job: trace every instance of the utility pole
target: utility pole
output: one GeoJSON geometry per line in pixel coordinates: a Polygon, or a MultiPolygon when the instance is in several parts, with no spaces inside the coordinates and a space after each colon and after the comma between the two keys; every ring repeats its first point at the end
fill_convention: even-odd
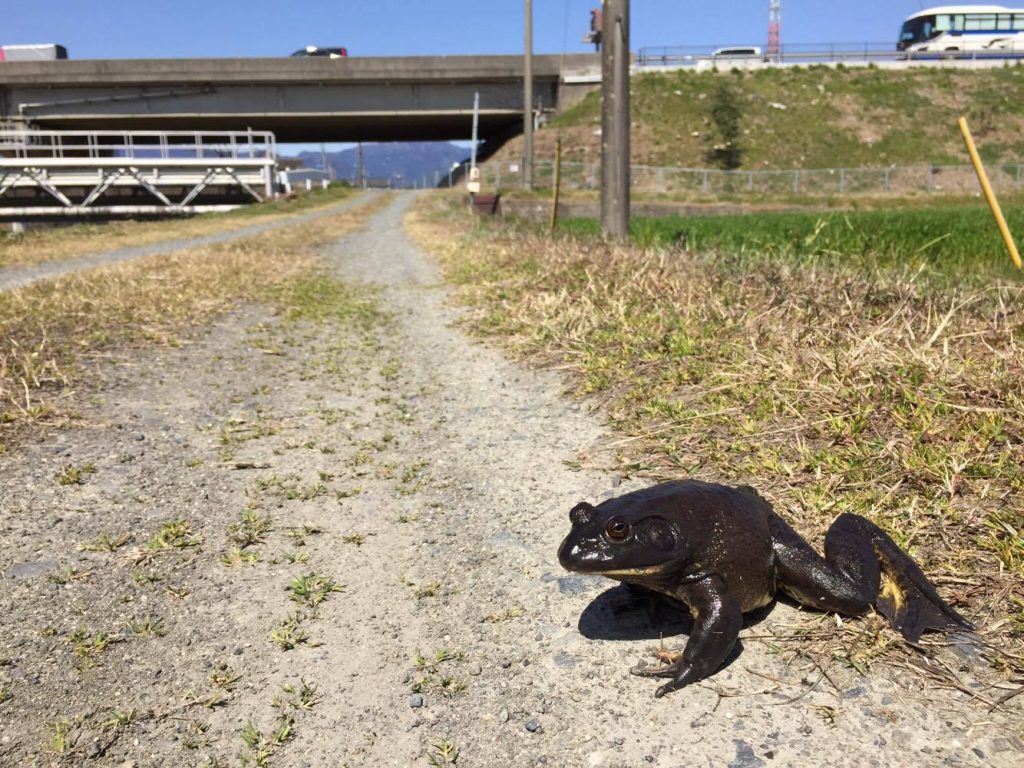
{"type": "Polygon", "coordinates": [[[358,143],[357,158],[357,170],[358,178],[357,182],[358,184],[357,189],[365,189],[365,171],[362,141],[358,143]]]}
{"type": "Polygon", "coordinates": [[[475,92],[474,97],[471,146],[471,171],[476,168],[477,149],[478,139],[479,107],[479,92],[475,92]]]}
{"type": "Polygon", "coordinates": [[[523,169],[523,185],[528,190],[532,190],[533,186],[533,93],[532,32],[532,0],[525,0],[525,9],[524,72],[524,146],[523,169]]]}
{"type": "Polygon", "coordinates": [[[602,140],[601,229],[605,237],[621,240],[629,239],[630,201],[629,197],[630,179],[629,34],[629,0],[603,0],[602,13],[603,29],[602,62],[602,140]]]}

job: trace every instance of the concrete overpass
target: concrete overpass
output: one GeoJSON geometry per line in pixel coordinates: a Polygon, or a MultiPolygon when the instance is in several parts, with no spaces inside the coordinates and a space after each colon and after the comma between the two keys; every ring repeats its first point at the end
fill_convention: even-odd
{"type": "MultiPolygon", "coordinates": [[[[522,125],[522,56],[452,56],[448,57],[293,58],[142,60],[70,60],[39,62],[7,62],[0,64],[0,121],[41,129],[198,131],[251,129],[275,132],[278,142],[347,141],[408,141],[464,139],[470,136],[474,92],[480,92],[480,137],[501,139],[517,132],[522,125]]],[[[595,54],[534,56],[535,97],[540,108],[549,112],[565,108],[598,82],[601,64],[595,54]]]]}

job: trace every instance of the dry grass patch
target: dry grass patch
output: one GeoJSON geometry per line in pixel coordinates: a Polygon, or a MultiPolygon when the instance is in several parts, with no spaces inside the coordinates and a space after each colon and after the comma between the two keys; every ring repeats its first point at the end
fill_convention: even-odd
{"type": "Polygon", "coordinates": [[[247,206],[230,212],[204,215],[186,219],[147,221],[124,221],[101,224],[88,223],[47,229],[33,229],[20,233],[0,233],[0,268],[71,259],[94,253],[149,244],[166,240],[210,235],[253,224],[274,221],[337,203],[353,195],[353,190],[340,187],[291,199],[247,206]]]}
{"type": "MultiPolygon", "coordinates": [[[[687,476],[755,485],[815,544],[838,513],[856,512],[878,523],[920,562],[950,600],[993,640],[1009,653],[1018,653],[1024,639],[1024,362],[1023,288],[999,283],[976,287],[930,281],[913,272],[826,269],[769,259],[746,262],[727,253],[703,254],[612,246],[591,238],[550,238],[510,227],[472,225],[461,212],[422,208],[409,222],[414,236],[437,253],[471,309],[470,326],[540,364],[571,371],[576,391],[604,410],[618,434],[583,458],[587,463],[653,479],[687,476]]],[[[837,654],[859,665],[887,648],[888,629],[868,632],[864,622],[847,623],[860,639],[837,654]]]]}
{"type": "Polygon", "coordinates": [[[221,245],[146,258],[87,271],[0,294],[0,449],[16,428],[55,418],[62,413],[61,404],[87,379],[83,363],[100,352],[128,344],[175,344],[179,335],[246,300],[273,300],[283,298],[282,290],[289,286],[301,295],[323,293],[315,285],[322,264],[315,249],[355,229],[369,214],[387,202],[384,196],[373,203],[304,226],[288,227],[221,245]]]}

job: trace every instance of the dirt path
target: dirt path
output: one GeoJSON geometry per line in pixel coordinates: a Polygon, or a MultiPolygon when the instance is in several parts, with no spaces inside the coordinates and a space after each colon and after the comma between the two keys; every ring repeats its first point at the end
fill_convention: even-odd
{"type": "MultiPolygon", "coordinates": [[[[554,557],[571,505],[635,487],[599,472],[575,471],[577,456],[602,436],[587,409],[562,399],[558,377],[523,369],[459,333],[436,268],[401,234],[401,219],[413,197],[400,194],[366,229],[330,248],[327,257],[339,278],[377,283],[393,322],[361,331],[356,325],[286,321],[251,306],[183,347],[105,362],[103,398],[83,408],[81,424],[0,458],[0,520],[6,544],[0,552],[0,765],[134,765],[408,766],[453,763],[459,766],[625,766],[1016,765],[1023,747],[1004,712],[989,713],[968,698],[879,667],[869,678],[835,668],[826,676],[785,647],[749,638],[733,664],[706,683],[655,701],[653,683],[626,674],[664,632],[670,637],[682,628],[678,615],[631,599],[607,581],[564,574],[554,557]]],[[[780,605],[743,635],[766,635],[768,627],[811,628],[824,618],[780,605]]]]}
{"type": "Polygon", "coordinates": [[[257,223],[207,235],[171,240],[134,247],[88,253],[78,258],[55,262],[0,268],[0,291],[21,287],[45,278],[54,277],[104,264],[227,242],[296,224],[310,222],[368,202],[376,196],[376,192],[368,192],[338,204],[303,214],[276,218],[271,221],[257,223]]]}

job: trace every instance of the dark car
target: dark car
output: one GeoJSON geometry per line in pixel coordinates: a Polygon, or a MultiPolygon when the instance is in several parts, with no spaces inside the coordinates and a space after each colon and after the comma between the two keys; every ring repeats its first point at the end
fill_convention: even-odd
{"type": "Polygon", "coordinates": [[[332,47],[306,46],[305,48],[298,50],[291,54],[292,57],[323,57],[336,58],[347,57],[348,53],[346,47],[332,47]]]}

